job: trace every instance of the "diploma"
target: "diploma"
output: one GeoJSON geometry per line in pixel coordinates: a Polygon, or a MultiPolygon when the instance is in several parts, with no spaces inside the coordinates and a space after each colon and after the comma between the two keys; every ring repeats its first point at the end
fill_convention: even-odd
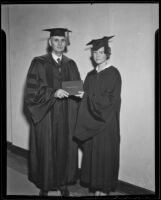
{"type": "Polygon", "coordinates": [[[68,92],[70,96],[71,95],[75,95],[78,94],[78,91],[83,91],[83,81],[81,80],[79,81],[63,81],[62,84],[62,89],[68,92]]]}

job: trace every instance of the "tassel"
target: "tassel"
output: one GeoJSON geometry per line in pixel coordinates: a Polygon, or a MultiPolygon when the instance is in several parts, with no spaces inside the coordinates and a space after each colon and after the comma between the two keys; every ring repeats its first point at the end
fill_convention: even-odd
{"type": "Polygon", "coordinates": [[[69,32],[67,30],[66,35],[66,41],[68,47],[70,44],[69,36],[69,32]]]}

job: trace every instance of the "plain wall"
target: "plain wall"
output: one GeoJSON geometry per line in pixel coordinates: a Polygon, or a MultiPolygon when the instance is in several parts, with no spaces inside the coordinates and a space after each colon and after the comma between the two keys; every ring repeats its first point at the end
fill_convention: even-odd
{"type": "MultiPolygon", "coordinates": [[[[10,63],[10,58],[9,60],[10,55],[9,52],[10,54],[9,47],[10,49],[9,40],[9,19],[8,15],[9,11],[9,8],[5,6],[4,8],[4,5],[2,10],[1,8],[1,14],[1,29],[5,32],[6,38],[6,63],[7,67],[6,70],[7,78],[6,76],[7,84],[6,82],[7,90],[6,94],[7,100],[7,132],[7,141],[12,141],[12,113],[11,115],[12,110],[11,105],[12,105],[11,100],[11,82],[10,63]]],[[[1,65],[1,67],[3,67],[4,68],[6,66],[1,65]]],[[[1,51],[3,52],[3,50],[1,47],[1,51]]]]}
{"type": "MultiPolygon", "coordinates": [[[[69,46],[67,55],[75,60],[77,64],[83,81],[88,71],[92,69],[90,58],[90,52],[86,45],[90,40],[102,37],[108,35],[115,35],[110,44],[112,49],[111,64],[118,68],[122,77],[122,100],[120,121],[121,129],[120,169],[119,178],[121,180],[150,190],[155,191],[154,140],[155,135],[154,128],[154,52],[155,31],[159,28],[159,4],[147,4],[72,4],[14,5],[2,5],[2,27],[7,33],[7,37],[9,45],[9,52],[7,52],[7,87],[8,91],[7,102],[7,140],[12,142],[13,144],[22,148],[28,149],[29,126],[22,112],[23,100],[23,92],[26,77],[32,58],[46,53],[46,40],[49,35],[47,32],[42,31],[42,29],[53,27],[63,27],[73,31],[70,35],[71,46],[69,46]]],[[[80,156],[79,165],[81,161],[81,152],[80,156]]]]}

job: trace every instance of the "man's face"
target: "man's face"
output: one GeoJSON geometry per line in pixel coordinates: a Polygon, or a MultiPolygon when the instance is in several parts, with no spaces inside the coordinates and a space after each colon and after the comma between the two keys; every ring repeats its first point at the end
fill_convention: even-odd
{"type": "Polygon", "coordinates": [[[52,36],[49,40],[49,44],[51,45],[54,52],[57,53],[63,53],[65,49],[66,45],[66,38],[63,36],[52,36]]]}
{"type": "Polygon", "coordinates": [[[106,61],[107,57],[105,53],[104,52],[104,47],[100,47],[102,48],[97,49],[99,50],[93,51],[93,56],[94,60],[97,64],[101,64],[106,61]]]}

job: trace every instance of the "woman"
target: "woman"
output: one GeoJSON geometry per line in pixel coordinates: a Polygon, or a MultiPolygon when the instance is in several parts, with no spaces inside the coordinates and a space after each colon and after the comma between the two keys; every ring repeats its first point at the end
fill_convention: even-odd
{"type": "Polygon", "coordinates": [[[86,45],[93,45],[91,50],[92,54],[92,60],[95,65],[95,69],[88,73],[84,83],[84,92],[80,92],[77,96],[81,97],[82,101],[80,106],[75,133],[75,137],[83,142],[82,144],[83,150],[82,168],[81,171],[81,183],[88,186],[91,190],[94,190],[96,196],[108,195],[110,192],[115,190],[117,185],[119,168],[119,159],[120,137],[119,117],[120,113],[121,97],[120,98],[121,90],[121,77],[118,69],[113,66],[109,64],[109,60],[111,53],[111,49],[109,46],[109,41],[113,36],[108,37],[104,37],[100,39],[93,40],[86,45]]]}

